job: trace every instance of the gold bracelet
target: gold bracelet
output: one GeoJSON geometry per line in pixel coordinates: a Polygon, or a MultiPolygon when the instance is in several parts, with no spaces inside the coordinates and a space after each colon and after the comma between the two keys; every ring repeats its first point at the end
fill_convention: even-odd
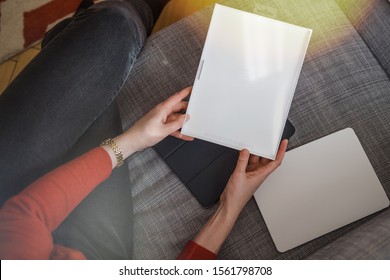
{"type": "Polygon", "coordinates": [[[120,167],[123,163],[123,156],[122,152],[120,148],[117,144],[113,139],[110,138],[106,140],[102,142],[101,142],[100,146],[102,146],[107,145],[111,147],[114,152],[115,155],[117,160],[117,164],[116,167],[120,167]]]}

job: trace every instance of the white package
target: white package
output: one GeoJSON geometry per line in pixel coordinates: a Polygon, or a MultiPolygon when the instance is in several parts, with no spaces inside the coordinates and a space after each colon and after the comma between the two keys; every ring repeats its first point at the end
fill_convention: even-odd
{"type": "Polygon", "coordinates": [[[275,159],[277,151],[292,100],[312,31],[308,29],[216,4],[214,10],[187,111],[191,119],[185,123],[182,129],[183,134],[240,150],[246,148],[253,154],[268,158],[275,159]]]}

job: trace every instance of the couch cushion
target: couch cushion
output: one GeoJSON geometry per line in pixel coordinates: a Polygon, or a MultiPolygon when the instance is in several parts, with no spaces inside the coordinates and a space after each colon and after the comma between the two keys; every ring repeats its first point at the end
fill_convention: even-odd
{"type": "Polygon", "coordinates": [[[364,41],[369,47],[389,76],[390,78],[390,4],[385,0],[369,1],[371,0],[357,0],[353,1],[347,0],[337,0],[337,2],[353,25],[361,36],[364,41]]]}
{"type": "Polygon", "coordinates": [[[390,210],[388,209],[379,215],[378,215],[359,227],[351,231],[327,245],[308,257],[308,259],[375,259],[390,260],[390,210]]]}
{"type": "MultiPolygon", "coordinates": [[[[289,118],[298,130],[288,145],[290,149],[299,146],[346,127],[352,127],[359,138],[388,195],[390,194],[390,175],[388,171],[390,164],[390,97],[389,93],[390,83],[388,77],[371,52],[335,1],[251,0],[246,1],[228,0],[220,3],[230,6],[314,29],[312,37],[291,108],[289,118]]],[[[151,148],[132,156],[129,161],[130,179],[133,188],[135,227],[135,237],[134,258],[139,259],[174,259],[188,240],[194,237],[212,214],[216,208],[203,209],[166,165],[151,148]]],[[[118,101],[120,107],[124,128],[128,127],[154,106],[175,92],[193,83],[213,8],[207,8],[151,36],[147,42],[120,94],[118,101]]],[[[223,246],[219,255],[220,259],[294,259],[305,258],[362,223],[368,218],[345,227],[284,253],[277,252],[256,204],[253,199],[247,205],[240,216],[232,232],[223,246]]]]}

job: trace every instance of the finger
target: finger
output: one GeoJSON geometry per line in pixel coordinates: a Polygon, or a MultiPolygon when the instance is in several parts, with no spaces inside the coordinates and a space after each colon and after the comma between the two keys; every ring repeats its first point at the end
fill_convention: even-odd
{"type": "Polygon", "coordinates": [[[185,135],[181,134],[180,131],[176,130],[178,131],[175,131],[172,133],[170,135],[182,140],[189,141],[193,141],[194,139],[195,138],[185,135]]]}
{"type": "Polygon", "coordinates": [[[247,168],[248,162],[250,155],[249,151],[246,149],[245,149],[240,152],[236,167],[234,172],[243,173],[245,173],[247,168]]]}
{"type": "Polygon", "coordinates": [[[167,124],[174,122],[179,118],[183,118],[184,115],[184,122],[183,124],[189,120],[190,118],[190,116],[188,114],[174,113],[169,115],[168,116],[165,121],[164,123],[167,124]]]}
{"type": "Polygon", "coordinates": [[[251,155],[249,160],[249,164],[258,164],[260,159],[258,156],[252,155],[251,155]]]}
{"type": "Polygon", "coordinates": [[[182,101],[180,102],[173,107],[170,113],[175,112],[186,111],[188,106],[188,102],[186,101],[182,101]]]}
{"type": "Polygon", "coordinates": [[[272,161],[273,160],[271,160],[267,158],[262,157],[259,161],[261,165],[266,165],[272,161]]]}
{"type": "Polygon", "coordinates": [[[173,113],[169,115],[168,115],[165,121],[165,123],[169,123],[174,121],[178,119],[176,118],[178,118],[184,114],[177,113],[173,113]]]}
{"type": "Polygon", "coordinates": [[[192,87],[188,87],[184,89],[168,98],[164,103],[164,105],[168,107],[168,108],[172,108],[181,101],[185,98],[191,93],[192,89],[192,87]]]}
{"type": "Polygon", "coordinates": [[[277,161],[281,163],[284,157],[285,153],[287,149],[288,141],[286,138],[285,141],[284,139],[280,145],[275,161],[277,161]]]}
{"type": "Polygon", "coordinates": [[[270,162],[268,165],[270,172],[273,172],[277,167],[281,165],[282,161],[286,151],[288,143],[288,140],[283,140],[279,147],[279,149],[276,157],[275,160],[271,161],[270,162]]]}
{"type": "Polygon", "coordinates": [[[262,172],[271,173],[279,166],[280,166],[286,150],[287,148],[288,140],[283,140],[279,147],[279,149],[276,157],[275,160],[271,160],[266,158],[262,158],[260,159],[260,163],[256,168],[256,172],[262,172]]]}
{"type": "Polygon", "coordinates": [[[181,128],[182,128],[183,125],[185,121],[189,120],[189,118],[190,118],[188,114],[176,114],[177,117],[175,118],[171,116],[171,120],[166,122],[166,123],[164,126],[167,132],[167,136],[168,135],[181,128]]]}

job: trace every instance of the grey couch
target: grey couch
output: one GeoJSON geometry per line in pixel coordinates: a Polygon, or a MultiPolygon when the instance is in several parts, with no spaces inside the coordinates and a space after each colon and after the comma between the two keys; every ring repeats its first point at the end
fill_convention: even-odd
{"type": "MultiPolygon", "coordinates": [[[[298,130],[289,143],[289,150],[346,127],[353,127],[388,196],[390,196],[390,5],[387,0],[243,0],[225,0],[222,4],[313,29],[312,37],[292,104],[289,117],[298,130]]],[[[203,209],[152,148],[131,156],[128,163],[134,206],[135,225],[134,258],[139,259],[174,259],[187,241],[193,238],[216,209],[203,209]]],[[[211,6],[153,35],[149,38],[117,100],[120,106],[124,129],[128,127],[154,106],[175,92],[193,83],[212,12],[211,6]]],[[[252,198],[245,208],[219,254],[221,259],[390,259],[390,209],[384,210],[284,253],[278,253],[256,204],[252,198]]]]}

